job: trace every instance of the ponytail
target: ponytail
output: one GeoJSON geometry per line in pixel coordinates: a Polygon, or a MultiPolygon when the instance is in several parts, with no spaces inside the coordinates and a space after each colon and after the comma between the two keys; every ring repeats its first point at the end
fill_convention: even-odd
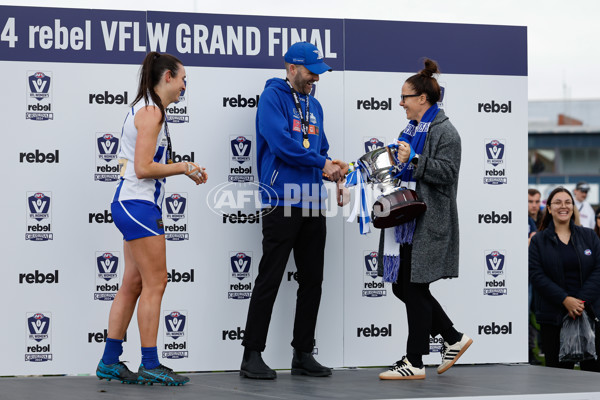
{"type": "Polygon", "coordinates": [[[136,104],[143,98],[147,106],[151,100],[161,110],[161,125],[164,121],[165,115],[164,106],[160,98],[153,88],[160,82],[165,71],[169,70],[174,78],[177,75],[181,62],[178,58],[166,53],[162,54],[153,51],[148,53],[145,58],[140,69],[140,76],[137,95],[132,104],[132,106],[136,104]]]}

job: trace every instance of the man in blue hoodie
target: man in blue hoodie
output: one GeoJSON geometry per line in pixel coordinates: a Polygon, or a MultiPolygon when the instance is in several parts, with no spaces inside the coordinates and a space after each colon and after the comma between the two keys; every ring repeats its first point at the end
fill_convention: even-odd
{"type": "Polygon", "coordinates": [[[278,196],[270,196],[266,191],[262,192],[263,203],[272,205],[264,213],[262,218],[263,252],[249,307],[243,343],[245,348],[239,375],[256,379],[276,379],[276,372],[267,366],[260,355],[264,350],[273,307],[291,250],[294,249],[294,258],[298,272],[298,287],[293,339],[292,375],[329,376],[332,370],[321,365],[312,356],[315,329],[320,301],[323,272],[326,225],[323,209],[326,197],[322,179],[324,173],[331,181],[340,181],[347,167],[343,162],[331,160],[327,154],[329,147],[323,127],[323,111],[319,102],[310,94],[321,73],[331,70],[316,46],[306,42],[300,42],[291,46],[285,55],[286,80],[275,78],[268,80],[259,101],[256,120],[257,146],[257,164],[261,184],[269,187],[278,196]]]}

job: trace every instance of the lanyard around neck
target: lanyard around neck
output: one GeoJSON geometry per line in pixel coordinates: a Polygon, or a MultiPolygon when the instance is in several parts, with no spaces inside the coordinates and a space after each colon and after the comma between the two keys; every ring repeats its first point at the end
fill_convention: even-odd
{"type": "Polygon", "coordinates": [[[305,116],[303,115],[301,107],[300,100],[298,93],[293,87],[286,77],[286,82],[289,87],[294,100],[295,106],[297,110],[300,117],[301,123],[301,127],[304,141],[308,140],[309,123],[310,119],[309,105],[310,103],[310,95],[307,96],[306,101],[305,116]]]}
{"type": "Polygon", "coordinates": [[[167,164],[171,164],[173,163],[172,154],[172,146],[168,127],[167,120],[167,116],[165,112],[165,118],[164,125],[165,135],[167,140],[166,159],[167,164]]]}

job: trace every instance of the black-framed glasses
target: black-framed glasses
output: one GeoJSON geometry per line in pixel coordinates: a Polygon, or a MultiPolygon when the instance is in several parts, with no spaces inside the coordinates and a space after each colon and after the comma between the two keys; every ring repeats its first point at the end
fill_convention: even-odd
{"type": "Polygon", "coordinates": [[[401,101],[404,102],[406,98],[415,97],[421,96],[421,94],[401,94],[401,101]]]}

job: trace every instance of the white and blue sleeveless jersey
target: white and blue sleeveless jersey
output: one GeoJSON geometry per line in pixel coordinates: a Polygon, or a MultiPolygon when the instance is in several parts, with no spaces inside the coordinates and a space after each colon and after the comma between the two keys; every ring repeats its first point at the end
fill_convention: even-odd
{"type": "MultiPolygon", "coordinates": [[[[134,124],[135,115],[141,108],[146,106],[144,98],[134,105],[130,110],[126,117],[123,125],[118,158],[120,165],[120,177],[114,197],[112,201],[137,200],[145,200],[154,203],[161,209],[165,191],[164,187],[166,180],[165,178],[157,179],[138,179],[135,172],[134,161],[135,150],[137,135],[137,130],[134,124]]],[[[167,140],[165,131],[166,119],[158,135],[153,160],[158,163],[166,164],[167,140]]],[[[151,99],[148,106],[155,106],[151,99]]]]}

